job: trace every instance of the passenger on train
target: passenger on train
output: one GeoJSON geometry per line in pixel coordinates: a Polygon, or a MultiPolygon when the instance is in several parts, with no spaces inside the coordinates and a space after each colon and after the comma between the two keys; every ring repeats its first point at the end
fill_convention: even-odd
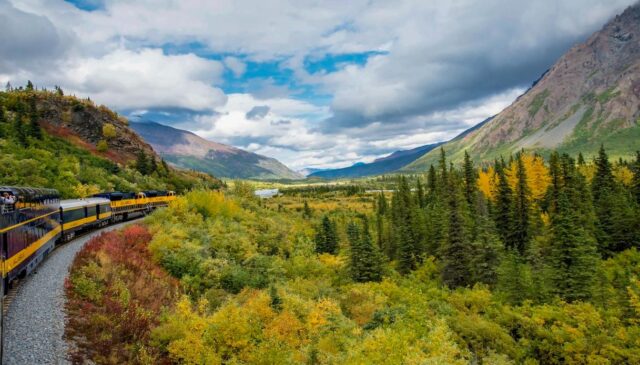
{"type": "Polygon", "coordinates": [[[14,206],[16,202],[16,198],[13,194],[9,194],[9,192],[4,192],[0,198],[0,211],[3,213],[8,213],[13,211],[14,210],[14,206]]]}

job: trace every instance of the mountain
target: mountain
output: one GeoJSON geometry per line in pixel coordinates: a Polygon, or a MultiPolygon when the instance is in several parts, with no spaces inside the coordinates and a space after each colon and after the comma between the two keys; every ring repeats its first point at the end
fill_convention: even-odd
{"type": "Polygon", "coordinates": [[[311,173],[308,177],[319,177],[328,179],[345,178],[359,177],[383,174],[393,172],[414,161],[429,151],[439,146],[442,143],[436,143],[418,147],[410,150],[403,150],[394,152],[388,156],[377,159],[370,163],[364,163],[360,162],[348,167],[339,169],[323,170],[311,173]]]}
{"type": "Polygon", "coordinates": [[[3,184],[55,188],[66,198],[83,197],[102,191],[176,190],[180,192],[197,188],[218,188],[222,185],[220,181],[206,174],[174,169],[163,164],[150,145],[140,138],[128,125],[128,121],[104,106],[97,106],[90,100],[63,95],[61,88],[55,91],[37,90],[30,81],[26,88],[10,88],[5,92],[0,92],[0,174],[3,184]]]}
{"type": "Polygon", "coordinates": [[[139,134],[167,161],[177,166],[210,173],[216,176],[230,178],[261,179],[302,179],[302,175],[291,170],[278,160],[250,152],[231,146],[209,141],[191,132],[148,121],[144,122],[132,122],[131,126],[139,134]]]}
{"type": "Polygon", "coordinates": [[[303,168],[305,169],[298,170],[296,171],[306,177],[314,173],[326,170],[327,169],[317,168],[303,168]]]}
{"type": "MultiPolygon", "coordinates": [[[[554,64],[528,91],[488,122],[465,136],[446,143],[444,147],[448,155],[454,162],[461,161],[466,149],[476,161],[488,161],[500,156],[506,156],[521,149],[534,150],[544,154],[551,149],[574,154],[581,152],[586,156],[593,156],[602,143],[613,158],[629,156],[640,147],[640,3],[628,8],[581,44],[575,45],[554,64]]],[[[425,169],[437,160],[439,154],[434,151],[423,156],[406,167],[403,171],[417,171],[425,169]]]]}

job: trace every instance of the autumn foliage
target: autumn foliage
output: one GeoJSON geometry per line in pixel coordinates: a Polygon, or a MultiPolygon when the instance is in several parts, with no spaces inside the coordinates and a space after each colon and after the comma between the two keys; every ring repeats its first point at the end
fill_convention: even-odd
{"type": "Polygon", "coordinates": [[[94,363],[107,364],[137,363],[141,364],[161,363],[165,361],[160,353],[148,345],[150,330],[158,324],[160,313],[172,307],[177,297],[177,281],[169,276],[165,271],[152,261],[146,246],[152,237],[144,226],[133,225],[120,232],[110,232],[104,233],[90,240],[76,257],[73,263],[70,276],[66,284],[68,322],[66,328],[66,337],[75,343],[71,355],[73,363],[83,363],[90,358],[94,363]]]}

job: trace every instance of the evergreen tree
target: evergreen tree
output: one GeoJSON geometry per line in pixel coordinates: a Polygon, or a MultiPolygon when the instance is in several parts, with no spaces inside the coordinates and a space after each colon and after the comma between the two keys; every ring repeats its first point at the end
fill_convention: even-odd
{"type": "Polygon", "coordinates": [[[505,172],[504,161],[498,162],[496,161],[495,167],[498,179],[497,193],[494,212],[494,219],[497,231],[499,236],[506,247],[511,247],[512,240],[511,238],[513,225],[512,222],[512,209],[513,203],[512,190],[510,186],[505,172]]]}
{"type": "Polygon", "coordinates": [[[559,192],[556,207],[551,217],[551,245],[549,261],[551,265],[551,275],[552,291],[564,299],[570,301],[589,299],[598,257],[595,238],[580,223],[579,212],[571,202],[580,197],[576,186],[580,183],[576,178],[572,160],[564,172],[565,177],[564,183],[559,192]]]}
{"type": "Polygon", "coordinates": [[[446,191],[448,185],[447,183],[448,173],[447,168],[446,155],[445,151],[443,147],[441,147],[440,150],[439,168],[440,172],[440,179],[439,184],[443,189],[441,190],[446,191]]]}
{"type": "Polygon", "coordinates": [[[393,232],[396,252],[392,252],[390,257],[393,258],[397,255],[398,261],[398,269],[401,273],[405,274],[416,268],[419,254],[418,249],[418,243],[413,231],[415,219],[413,206],[414,201],[412,198],[410,189],[406,177],[400,176],[398,184],[398,189],[394,195],[392,203],[393,232]]]}
{"type": "Polygon", "coordinates": [[[26,85],[26,90],[28,91],[32,91],[34,90],[34,86],[32,82],[29,79],[26,85]]]}
{"type": "Polygon", "coordinates": [[[337,254],[338,242],[337,230],[334,222],[331,221],[329,217],[325,215],[320,226],[317,230],[315,239],[316,243],[316,253],[324,253],[337,254]]]}
{"type": "Polygon", "coordinates": [[[448,231],[447,239],[443,251],[443,261],[442,278],[444,283],[452,288],[470,285],[472,280],[473,275],[470,268],[471,252],[471,247],[466,229],[462,211],[460,194],[458,190],[458,182],[452,171],[449,176],[448,196],[449,200],[448,231]]]}
{"type": "Polygon", "coordinates": [[[28,134],[32,137],[38,139],[42,139],[42,133],[41,128],[38,122],[39,117],[36,102],[36,98],[34,94],[29,97],[29,117],[28,134]]]}
{"type": "Polygon", "coordinates": [[[24,147],[28,147],[28,139],[26,127],[23,121],[23,117],[21,113],[17,112],[15,114],[12,128],[19,143],[24,147]]]}
{"type": "Polygon", "coordinates": [[[388,206],[384,192],[380,192],[380,194],[376,202],[376,217],[377,239],[377,244],[380,249],[384,251],[387,246],[388,242],[386,234],[386,229],[385,224],[387,217],[388,206]]]}
{"type": "Polygon", "coordinates": [[[621,213],[620,204],[624,205],[626,203],[618,201],[620,197],[616,193],[616,185],[612,171],[612,168],[603,145],[601,146],[598,156],[595,160],[596,171],[591,183],[594,206],[596,217],[596,236],[600,253],[606,257],[619,250],[614,242],[612,235],[617,234],[615,228],[619,222],[616,221],[615,212],[621,213]]]}
{"type": "Polygon", "coordinates": [[[526,173],[521,153],[518,153],[516,160],[517,172],[516,170],[517,180],[514,197],[513,222],[512,230],[507,241],[507,246],[516,248],[520,254],[524,254],[528,246],[530,229],[530,193],[528,187],[526,173]]]}
{"type": "Polygon", "coordinates": [[[581,152],[579,152],[577,162],[579,166],[582,166],[586,164],[584,157],[581,152]]]}
{"type": "Polygon", "coordinates": [[[498,270],[498,280],[497,289],[508,303],[516,305],[520,304],[525,300],[533,297],[533,279],[530,265],[526,263],[524,258],[514,249],[507,248],[502,256],[498,270]]]}
{"type": "Polygon", "coordinates": [[[640,206],[640,151],[636,151],[636,159],[632,166],[633,177],[631,187],[632,193],[638,205],[640,206]]]}
{"type": "Polygon", "coordinates": [[[497,283],[498,274],[497,271],[502,245],[500,240],[495,232],[495,228],[492,221],[486,216],[482,214],[477,217],[477,233],[472,245],[470,266],[473,273],[473,282],[479,282],[493,286],[497,283]]]}
{"type": "Polygon", "coordinates": [[[309,206],[307,201],[305,199],[303,207],[303,216],[306,220],[307,219],[311,218],[312,214],[312,212],[309,206]]]}
{"type": "Polygon", "coordinates": [[[353,280],[357,282],[380,281],[382,278],[383,266],[382,268],[383,261],[378,248],[373,245],[368,226],[368,222],[365,216],[364,221],[364,225],[361,231],[357,223],[353,222],[349,223],[347,228],[350,246],[350,272],[353,280]]]}
{"type": "Polygon", "coordinates": [[[419,208],[424,208],[426,204],[425,195],[425,193],[421,182],[419,178],[417,179],[416,194],[416,203],[419,208]]]}
{"type": "Polygon", "coordinates": [[[146,175],[150,174],[151,173],[149,160],[146,154],[143,150],[140,150],[137,155],[136,164],[136,168],[141,174],[146,175]]]}
{"type": "Polygon", "coordinates": [[[430,167],[428,173],[427,183],[428,191],[428,195],[434,195],[436,194],[437,186],[437,180],[436,171],[433,165],[430,165],[430,167]]]}
{"type": "Polygon", "coordinates": [[[477,172],[469,155],[465,149],[464,158],[464,163],[463,167],[464,177],[464,190],[465,196],[469,209],[471,213],[475,212],[475,207],[477,196],[477,178],[478,180],[477,172]]]}

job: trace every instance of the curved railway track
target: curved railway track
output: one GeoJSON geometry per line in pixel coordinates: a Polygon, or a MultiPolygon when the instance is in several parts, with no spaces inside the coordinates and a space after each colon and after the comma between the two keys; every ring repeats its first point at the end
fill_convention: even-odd
{"type": "Polygon", "coordinates": [[[71,264],[77,252],[93,237],[103,232],[117,229],[132,222],[132,220],[110,226],[90,232],[56,248],[39,267],[36,272],[22,280],[5,298],[4,334],[2,364],[68,364],[67,356],[68,346],[64,339],[65,318],[64,307],[64,282],[68,275],[71,264]]]}

